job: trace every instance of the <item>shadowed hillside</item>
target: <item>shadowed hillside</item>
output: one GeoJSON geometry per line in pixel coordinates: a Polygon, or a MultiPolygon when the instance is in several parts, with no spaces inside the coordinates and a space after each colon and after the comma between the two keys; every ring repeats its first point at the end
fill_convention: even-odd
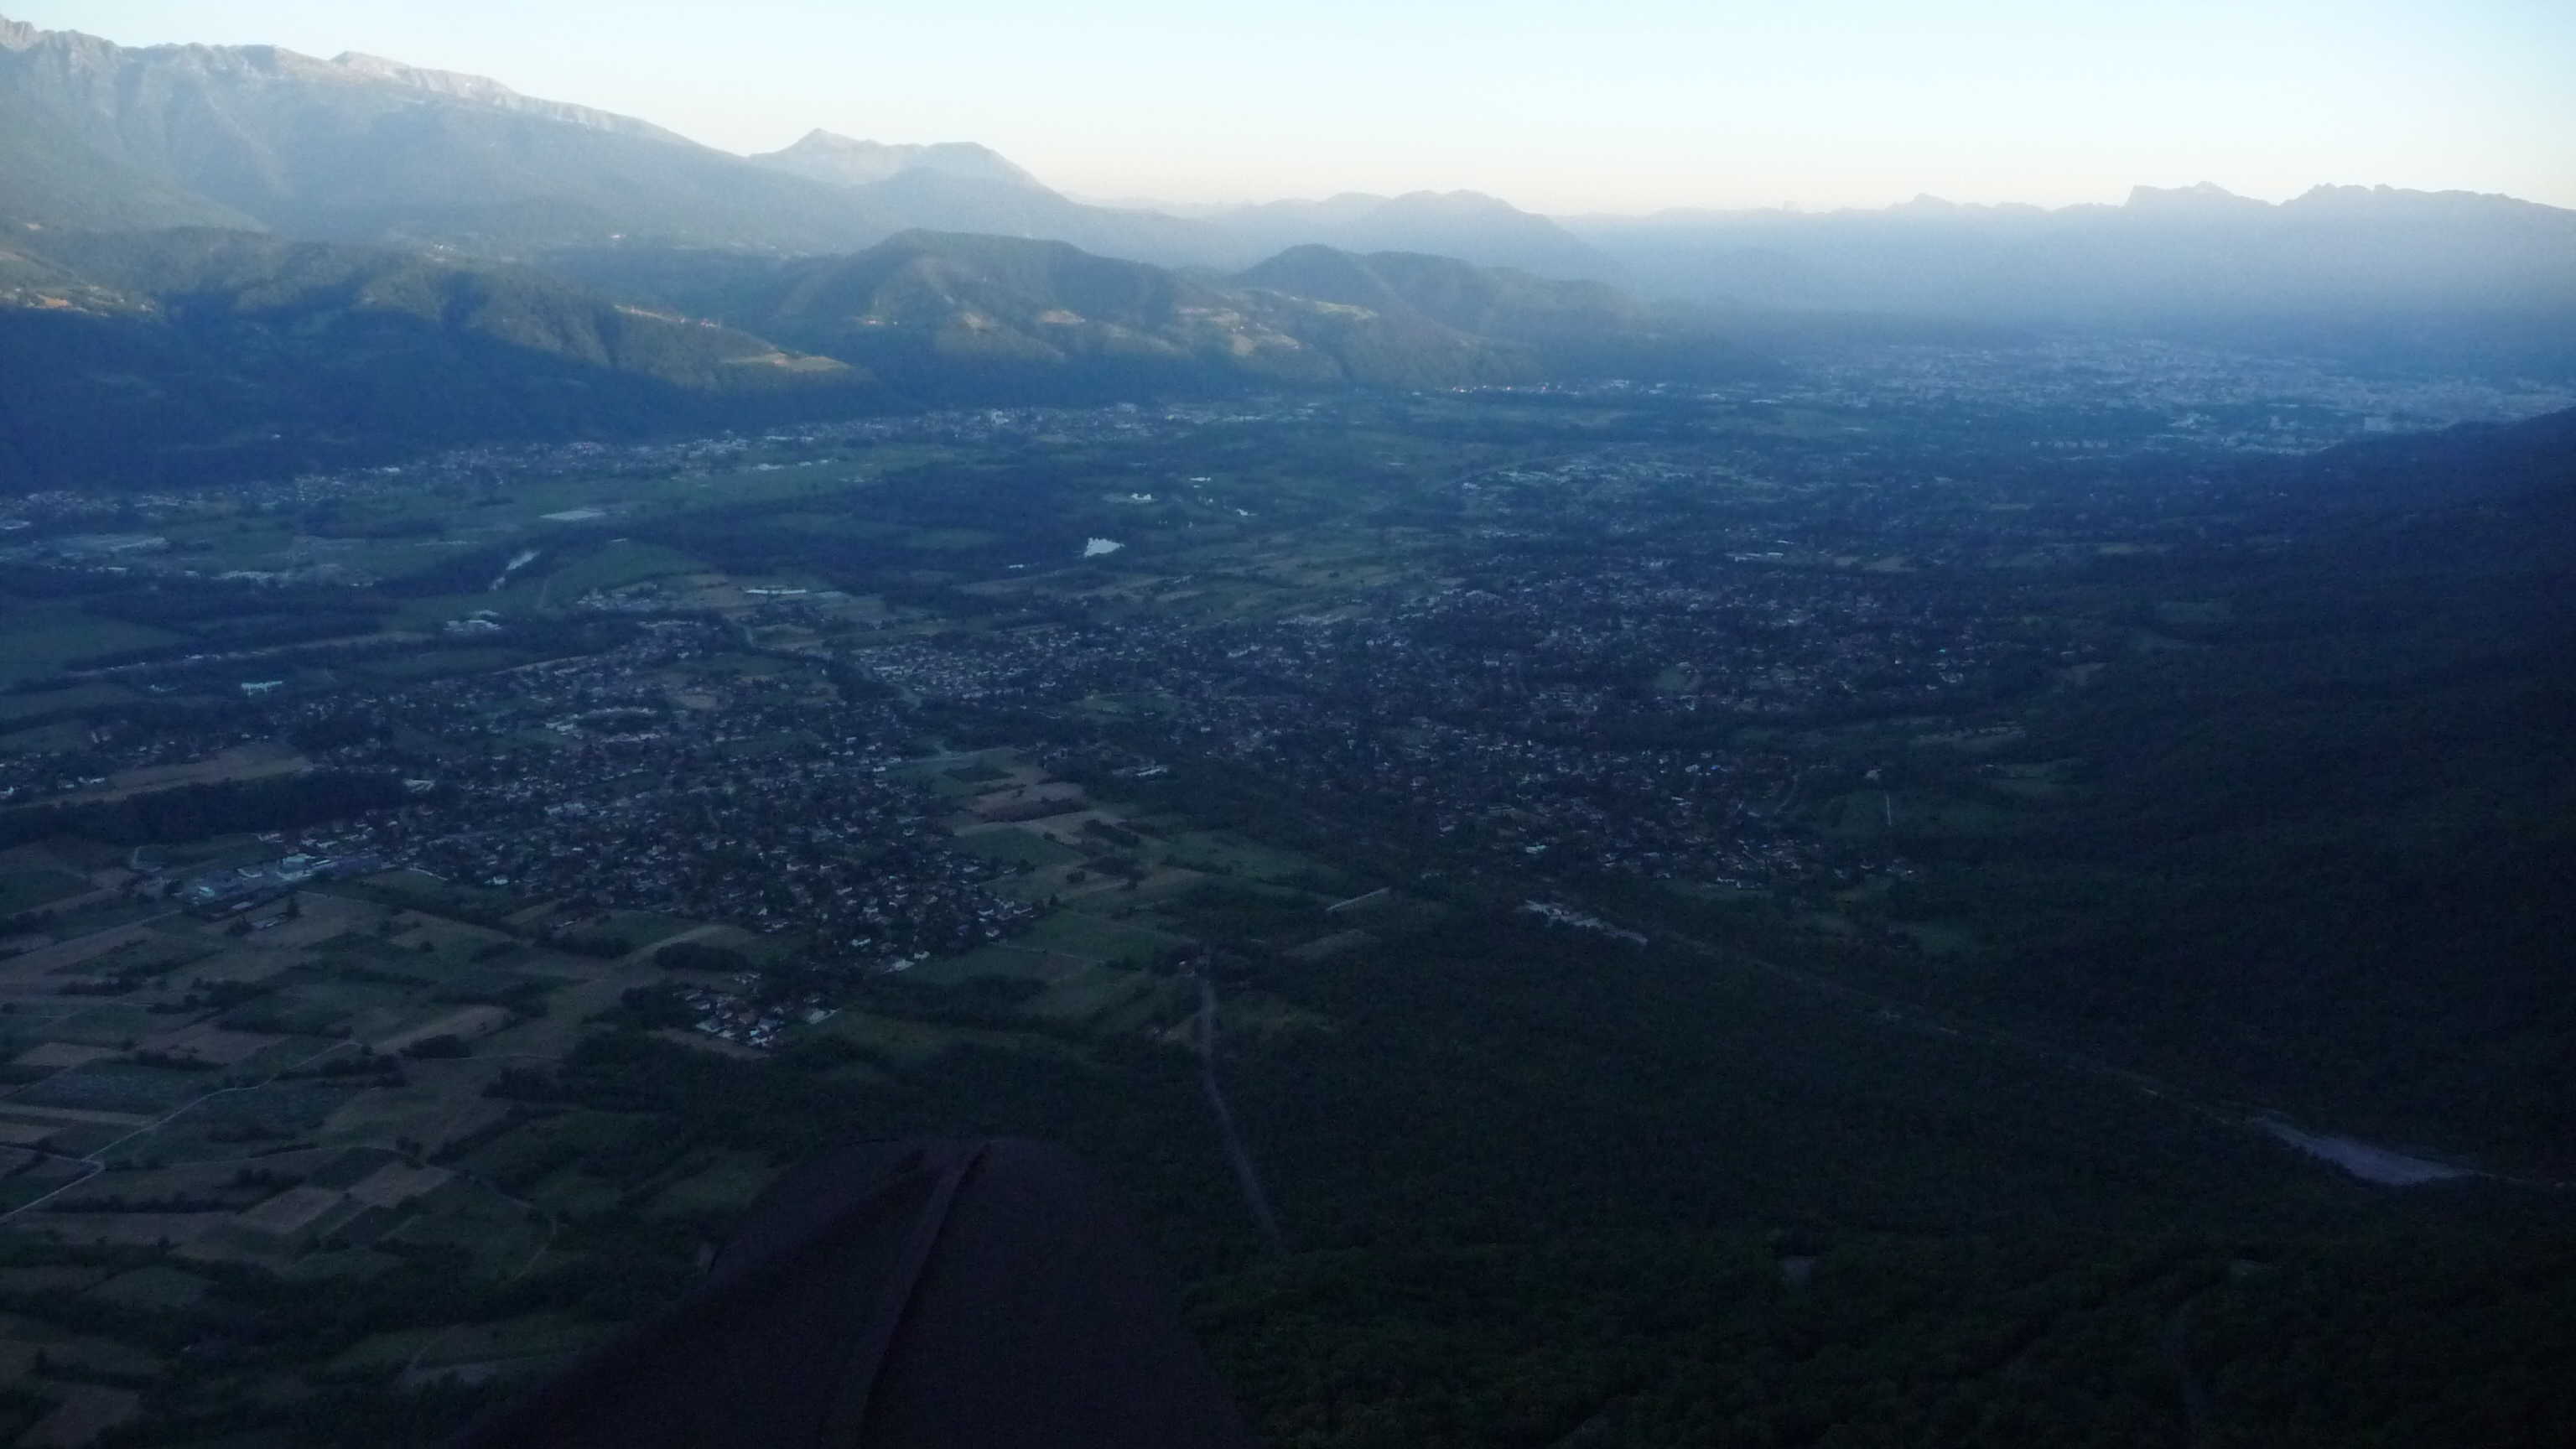
{"type": "Polygon", "coordinates": [[[754,336],[611,303],[533,272],[216,230],[47,237],[44,254],[20,253],[0,265],[0,406],[9,441],[0,463],[14,485],[286,471],[483,439],[621,433],[854,406],[870,395],[865,375],[835,361],[789,354],[754,336]]]}

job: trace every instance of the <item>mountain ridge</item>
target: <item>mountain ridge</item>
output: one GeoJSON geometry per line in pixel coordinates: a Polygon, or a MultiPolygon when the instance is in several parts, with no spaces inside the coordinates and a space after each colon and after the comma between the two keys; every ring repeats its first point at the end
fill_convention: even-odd
{"type": "Polygon", "coordinates": [[[624,245],[550,255],[544,268],[204,228],[96,233],[37,232],[0,252],[0,469],[12,484],[286,472],[492,437],[632,436],[905,406],[1104,402],[1262,390],[1449,389],[1600,375],[1701,375],[1753,365],[1747,348],[1701,337],[1678,344],[1629,299],[1598,283],[1553,281],[1432,256],[1300,248],[1230,278],[1093,254],[1059,241],[907,230],[861,251],[800,257],[624,245]]]}
{"type": "Polygon", "coordinates": [[[494,438],[639,435],[678,426],[717,426],[867,407],[884,392],[876,379],[839,361],[791,353],[747,333],[620,304],[531,269],[234,231],[185,229],[39,236],[0,257],[0,481],[16,487],[113,480],[270,475],[494,438]]]}
{"type": "Polygon", "coordinates": [[[129,48],[73,31],[41,31],[12,21],[13,45],[0,51],[0,116],[16,119],[0,136],[0,221],[70,227],[240,225],[316,240],[445,248],[501,259],[626,239],[787,253],[846,253],[913,226],[1051,237],[1163,264],[1242,265],[1257,254],[1202,222],[1085,206],[1058,195],[1010,161],[972,142],[890,147],[814,133],[783,152],[741,158],[632,117],[522,95],[497,80],[350,52],[326,61],[274,46],[171,45],[129,48]]]}
{"type": "MultiPolygon", "coordinates": [[[[2122,205],[2081,204],[2053,209],[1951,204],[1931,197],[1889,208],[1805,213],[1776,209],[1568,219],[1569,231],[1622,262],[1649,296],[1705,302],[1986,317],[2010,323],[2216,326],[2285,319],[2347,324],[2369,319],[2393,344],[2424,317],[2512,319],[2576,313],[2576,212],[2495,194],[2321,185],[2279,204],[2241,197],[2205,182],[2181,188],[2135,187],[2122,205]]],[[[2517,356],[2550,354],[2518,345],[2517,356]]]]}
{"type": "Polygon", "coordinates": [[[1354,253],[1403,252],[1455,257],[1482,267],[1508,267],[1541,276],[1614,283],[1625,280],[1620,264],[1555,221],[1480,192],[1423,190],[1386,197],[1364,192],[1341,192],[1319,201],[1283,200],[1214,211],[1206,219],[1267,256],[1300,244],[1319,244],[1354,253]]]}
{"type": "Polygon", "coordinates": [[[866,185],[888,180],[909,170],[924,170],[971,179],[1051,191],[1032,174],[986,146],[976,142],[890,143],[848,137],[817,127],[786,148],[745,157],[752,163],[838,185],[866,185]]]}
{"type": "Polygon", "coordinates": [[[328,63],[356,75],[414,88],[436,96],[546,117],[616,134],[635,135],[688,147],[700,144],[649,122],[577,104],[527,96],[495,79],[479,75],[411,66],[403,62],[347,50],[332,57],[328,63]]]}
{"type": "Polygon", "coordinates": [[[2029,218],[2077,216],[2156,209],[2166,205],[2210,203],[2227,208],[2274,213],[2329,202],[2395,203],[2419,209],[2428,201],[2461,206],[2525,208],[2537,213],[2576,215],[2576,211],[2501,193],[2451,188],[2432,190],[2377,184],[2318,183],[2280,202],[2269,202],[2230,191],[2212,182],[2205,180],[2174,187],[2135,183],[2120,203],[2076,202],[2054,207],[2024,202],[1955,202],[1928,192],[1881,207],[1842,207],[1813,211],[1784,207],[1737,208],[1673,206],[1640,213],[1585,212],[1556,214],[1556,219],[1570,226],[1616,223],[1689,222],[1759,218],[1810,221],[1839,218],[1890,218],[1911,215],[1950,215],[2029,218]]]}
{"type": "Polygon", "coordinates": [[[929,396],[953,399],[1021,388],[1049,398],[1267,386],[1412,388],[1534,381],[1542,374],[1537,355],[1513,338],[1468,332],[1406,308],[1382,312],[1081,251],[1065,242],[915,229],[853,254],[780,259],[619,249],[555,257],[555,268],[599,291],[710,318],[850,363],[929,396]]]}
{"type": "Polygon", "coordinates": [[[2490,194],[2322,184],[2279,204],[2236,196],[2210,183],[2134,187],[2121,205],[1957,204],[1928,194],[1886,209],[1810,212],[1673,208],[1643,216],[1545,216],[1475,191],[1356,192],[1171,213],[1077,202],[978,142],[881,143],[814,128],[779,150],[738,157],[634,117],[527,96],[492,78],[348,51],[325,61],[274,46],[120,45],[0,18],[0,222],[77,228],[240,226],[318,240],[444,248],[506,260],[624,241],[785,254],[844,255],[913,228],[1066,241],[1093,253],[1232,273],[1309,242],[1361,255],[1415,253],[1631,288],[1661,300],[2093,323],[2186,313],[2576,307],[2576,212],[2490,194]]]}

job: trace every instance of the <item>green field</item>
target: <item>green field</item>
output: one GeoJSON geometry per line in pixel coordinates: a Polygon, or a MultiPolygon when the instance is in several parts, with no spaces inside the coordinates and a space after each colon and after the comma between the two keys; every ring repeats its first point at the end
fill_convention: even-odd
{"type": "Polygon", "coordinates": [[[623,539],[610,542],[588,556],[555,571],[545,579],[549,600],[558,607],[569,604],[589,591],[614,589],[653,578],[698,571],[705,565],[669,547],[623,539]]]}
{"type": "Polygon", "coordinates": [[[600,1325],[569,1314],[534,1314],[515,1319],[405,1330],[373,1335],[347,1348],[332,1364],[342,1372],[383,1371],[416,1364],[425,1369],[526,1358],[554,1358],[575,1353],[598,1342],[607,1331],[600,1325]]]}
{"type": "Polygon", "coordinates": [[[1107,1032],[1134,1032],[1149,1020],[1167,1014],[1184,999],[1185,986],[1174,980],[1107,966],[1090,966],[1061,978],[1028,1004],[1028,1009],[1040,1016],[1082,1023],[1107,1032]]]}
{"type": "Polygon", "coordinates": [[[0,871],[0,917],[14,915],[90,890],[88,882],[65,871],[43,867],[0,871]]]}
{"type": "Polygon", "coordinates": [[[211,1284],[208,1279],[165,1264],[150,1264],[118,1276],[92,1290],[95,1296],[118,1304],[150,1310],[191,1307],[204,1297],[211,1284]]]}
{"type": "MultiPolygon", "coordinates": [[[[165,1125],[131,1140],[118,1147],[110,1166],[129,1167],[138,1163],[233,1158],[298,1141],[309,1141],[311,1133],[364,1088],[352,1084],[321,1081],[287,1081],[211,1097],[165,1125]]],[[[221,1074],[209,1072],[200,1091],[221,1085],[221,1074]]]]}
{"type": "Polygon", "coordinates": [[[1169,836],[1165,851],[1169,864],[1214,875],[1236,876],[1262,882],[1309,881],[1319,884],[1348,883],[1340,874],[1311,857],[1256,842],[1230,831],[1189,831],[1169,836]]]}
{"type": "Polygon", "coordinates": [[[1037,869],[1084,859],[1081,852],[1050,838],[1017,828],[1004,828],[970,833],[956,837],[953,843],[957,850],[987,858],[1037,869]]]}
{"type": "Polygon", "coordinates": [[[151,1034],[166,1025],[164,1018],[151,1014],[143,1007],[122,1002],[110,1001],[73,1011],[45,1029],[51,1039],[85,1045],[115,1046],[151,1034]]]}
{"type": "Polygon", "coordinates": [[[527,662],[528,654],[502,646],[475,646],[454,648],[428,648],[420,652],[363,661],[351,667],[357,672],[386,681],[415,681],[485,673],[527,662]]]}
{"type": "Polygon", "coordinates": [[[1013,945],[988,944],[959,955],[931,960],[905,973],[906,979],[948,984],[986,977],[1020,978],[1050,980],[1081,964],[1044,950],[1013,945]]]}
{"type": "Polygon", "coordinates": [[[50,677],[68,665],[91,656],[173,643],[183,636],[165,630],[92,616],[72,604],[0,602],[0,678],[0,684],[50,677]]]}
{"type": "MultiPolygon", "coordinates": [[[[33,716],[61,711],[82,711],[128,702],[138,697],[136,691],[119,684],[89,683],[25,693],[0,694],[0,724],[33,716]]],[[[15,614],[12,607],[0,607],[0,621],[15,614]]]]}
{"type": "Polygon", "coordinates": [[[95,1111],[155,1114],[214,1089],[221,1082],[218,1072],[175,1070],[113,1061],[99,1061],[62,1073],[17,1092],[11,1100],[25,1104],[95,1111]]]}
{"type": "Polygon", "coordinates": [[[1059,953],[1096,961],[1125,961],[1139,964],[1173,948],[1189,944],[1186,938],[1109,920],[1074,910],[1061,910],[1046,917],[1011,943],[1024,949],[1059,953]]]}
{"type": "Polygon", "coordinates": [[[669,1184],[654,1201],[648,1212],[657,1215],[728,1218],[744,1210],[778,1175],[779,1169],[760,1155],[726,1151],[700,1169],[669,1184]]]}

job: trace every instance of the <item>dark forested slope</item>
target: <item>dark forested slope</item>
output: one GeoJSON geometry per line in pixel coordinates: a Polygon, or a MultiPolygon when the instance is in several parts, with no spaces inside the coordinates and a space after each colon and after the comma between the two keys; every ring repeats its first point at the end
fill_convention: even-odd
{"type": "Polygon", "coordinates": [[[917,396],[998,399],[1119,396],[1154,388],[1208,389],[1251,385],[1437,387],[1536,380],[1541,371],[1533,351],[1507,338],[1461,329],[1412,311],[1385,313],[1277,291],[1227,286],[1164,268],[1095,256],[1059,242],[911,231],[855,255],[767,261],[719,253],[622,248],[554,255],[548,265],[603,291],[677,307],[863,366],[917,396]]]}
{"type": "Polygon", "coordinates": [[[1899,920],[1965,922],[1993,949],[1972,964],[1890,960],[1887,980],[2222,1090],[2406,1141],[2471,1153],[2490,1166],[2562,1176],[2576,1169],[2576,1095],[2560,1066],[2576,1051],[2576,982],[2566,944],[2576,928],[2576,780],[2566,769],[2576,730],[2576,413],[2354,446],[2255,473],[2250,493],[2295,501],[2296,529],[2254,549],[2106,561],[2060,605],[2124,618],[2134,643],[2118,667],[2030,699],[2013,712],[2028,737],[2000,756],[1918,747],[1888,768],[1916,792],[1993,811],[1997,824],[1974,832],[1898,823],[1896,843],[1926,869],[1892,898],[1899,920]],[[2065,788],[2035,800],[1996,771],[2046,768],[2065,788]]]}
{"type": "Polygon", "coordinates": [[[273,473],[489,439],[631,433],[854,405],[868,394],[865,376],[835,361],[786,354],[757,337],[611,303],[534,272],[392,252],[301,243],[250,233],[195,230],[76,236],[46,232],[0,260],[0,477],[12,486],[273,473]]]}

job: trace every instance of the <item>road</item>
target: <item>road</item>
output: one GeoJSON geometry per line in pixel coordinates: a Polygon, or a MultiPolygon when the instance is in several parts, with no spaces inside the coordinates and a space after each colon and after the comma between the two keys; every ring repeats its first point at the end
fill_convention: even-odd
{"type": "Polygon", "coordinates": [[[1228,1159],[1237,1177],[1248,1206],[1266,1246],[1273,1255],[1285,1254],[1284,1240],[1266,1193],[1224,1098],[1216,1076],[1215,1065],[1218,1030],[1218,1007],[1212,980],[1203,972],[1196,975],[1201,1004],[1194,1023],[1193,1044],[1200,1061],[1202,1086],[1218,1126],[1228,1159]]]}
{"type": "Polygon", "coordinates": [[[2470,1177],[2525,1188],[2561,1193],[2576,1187],[2576,1182],[2525,1177],[2411,1158],[2350,1139],[2299,1132],[2281,1112],[2242,1102],[2207,1100],[2153,1077],[2053,1044],[1964,1018],[1948,1016],[1858,988],[1818,972],[1787,966],[1669,931],[1664,937],[1706,957],[1755,969],[1867,1011],[1891,1025],[2036,1056],[2068,1072],[2109,1081],[2231,1129],[2255,1129],[2330,1162],[2364,1180],[2397,1187],[2444,1177],[2470,1177]],[[2375,1173],[2355,1166],[2355,1158],[2379,1159],[2427,1170],[2410,1175],[2375,1173]],[[2340,1150],[2321,1151],[2320,1143],[2340,1150]]]}
{"type": "Polygon", "coordinates": [[[265,1089],[287,1073],[298,1070],[358,1043],[343,1041],[283,1067],[257,1083],[215,1090],[190,1100],[84,1156],[75,1157],[38,1148],[21,1148],[45,1156],[79,1162],[91,1170],[18,1207],[0,1214],[0,1224],[35,1209],[58,1195],[86,1183],[107,1169],[106,1155],[131,1140],[151,1133],[206,1102],[222,1096],[265,1089]]]}

